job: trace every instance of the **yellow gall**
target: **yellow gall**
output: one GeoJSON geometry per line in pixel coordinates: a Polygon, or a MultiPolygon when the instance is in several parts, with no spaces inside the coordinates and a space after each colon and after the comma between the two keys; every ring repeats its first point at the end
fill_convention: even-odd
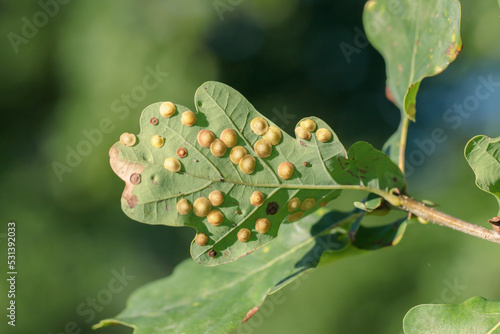
{"type": "Polygon", "coordinates": [[[282,138],[282,134],[280,129],[279,128],[275,126],[271,126],[268,130],[263,136],[263,138],[269,141],[272,145],[276,145],[280,142],[282,138]]]}
{"type": "Polygon", "coordinates": [[[269,127],[267,122],[264,118],[260,117],[257,117],[253,119],[250,124],[251,129],[255,134],[259,135],[263,135],[267,132],[269,127]]]}
{"type": "Polygon", "coordinates": [[[287,204],[288,210],[290,212],[297,210],[300,206],[301,204],[301,200],[297,197],[293,197],[295,198],[290,199],[287,204]]]}
{"type": "Polygon", "coordinates": [[[246,228],[242,228],[237,234],[237,237],[240,242],[245,242],[249,241],[249,240],[251,236],[251,232],[250,230],[246,228]]]}
{"type": "Polygon", "coordinates": [[[202,147],[209,148],[211,144],[215,139],[215,136],[213,132],[205,129],[198,132],[197,139],[198,142],[202,147]]]}
{"type": "Polygon", "coordinates": [[[321,128],[317,130],[316,135],[318,141],[323,142],[327,142],[331,140],[333,136],[331,132],[327,129],[325,128],[321,128]]]}
{"type": "Polygon", "coordinates": [[[257,155],[258,156],[262,158],[266,158],[270,156],[272,152],[272,143],[264,139],[261,139],[256,142],[254,146],[254,150],[257,155]]]}
{"type": "Polygon", "coordinates": [[[232,148],[237,144],[238,138],[238,137],[236,133],[233,129],[226,129],[223,131],[222,132],[220,137],[222,141],[223,141],[227,148],[232,148]]]}
{"type": "Polygon", "coordinates": [[[176,107],[174,103],[170,102],[164,102],[160,107],[160,114],[164,117],[168,117],[168,118],[172,117],[175,113],[176,111],[176,107]]]}
{"type": "Polygon", "coordinates": [[[218,190],[214,190],[216,191],[212,191],[209,195],[209,199],[212,205],[215,206],[220,206],[224,201],[224,197],[222,192],[218,190]]]}
{"type": "Polygon", "coordinates": [[[180,161],[176,158],[172,157],[165,159],[164,164],[164,168],[171,172],[179,172],[181,169],[181,165],[180,161]]]}
{"type": "Polygon", "coordinates": [[[211,203],[208,198],[203,197],[199,197],[201,198],[196,199],[193,205],[193,211],[197,217],[205,217],[210,211],[212,207],[211,203]]]}
{"type": "Polygon", "coordinates": [[[264,202],[264,195],[259,191],[254,191],[251,196],[250,199],[250,203],[254,206],[261,206],[264,202]]]}
{"type": "Polygon", "coordinates": [[[186,199],[182,199],[178,201],[176,206],[177,208],[178,213],[182,215],[186,215],[191,211],[192,207],[192,206],[186,199]]]}
{"type": "Polygon", "coordinates": [[[255,224],[255,228],[259,233],[264,234],[268,232],[271,226],[269,219],[265,218],[261,218],[257,219],[255,224]]]}
{"type": "Polygon", "coordinates": [[[289,162],[284,162],[280,164],[278,168],[278,174],[282,179],[287,180],[291,178],[294,172],[294,166],[289,162]]]}
{"type": "Polygon", "coordinates": [[[317,126],[316,122],[311,119],[307,119],[305,120],[300,122],[300,127],[309,132],[313,132],[315,131],[317,126]]]}
{"type": "Polygon", "coordinates": [[[230,154],[229,156],[232,163],[235,164],[239,164],[240,160],[246,155],[247,155],[247,151],[244,147],[240,146],[235,146],[235,147],[231,149],[230,154]]]}
{"type": "Polygon", "coordinates": [[[316,200],[313,198],[306,198],[302,203],[300,206],[300,209],[304,211],[308,210],[314,207],[316,200]]]}
{"type": "Polygon", "coordinates": [[[157,148],[161,148],[164,144],[164,138],[158,135],[154,135],[151,139],[151,143],[153,147],[157,148]]]}
{"type": "Polygon", "coordinates": [[[203,233],[198,233],[195,237],[195,243],[200,246],[204,246],[208,244],[209,239],[207,235],[203,233]]]}
{"type": "Polygon", "coordinates": [[[292,214],[287,217],[287,221],[292,222],[296,221],[300,219],[304,216],[304,212],[300,211],[299,211],[292,214]]]}
{"type": "Polygon", "coordinates": [[[210,150],[212,154],[216,157],[220,157],[224,156],[227,150],[227,148],[223,141],[220,139],[215,139],[210,145],[210,150]]]}
{"type": "Polygon", "coordinates": [[[137,140],[135,135],[130,133],[123,133],[120,137],[120,142],[125,145],[130,147],[135,145],[137,140]]]}
{"type": "Polygon", "coordinates": [[[224,216],[220,210],[211,210],[207,215],[207,219],[210,224],[214,226],[220,226],[222,223],[224,219],[224,216]]]}
{"type": "Polygon", "coordinates": [[[185,111],[182,115],[181,120],[182,124],[189,127],[193,126],[196,122],[196,116],[194,112],[190,111],[185,111]]]}
{"type": "Polygon", "coordinates": [[[240,169],[243,173],[248,174],[252,174],[254,171],[256,166],[256,162],[254,157],[251,155],[249,155],[247,154],[240,159],[239,164],[240,169]]]}
{"type": "Polygon", "coordinates": [[[308,140],[310,140],[311,136],[311,134],[310,132],[306,130],[301,127],[297,127],[296,129],[295,127],[295,132],[297,137],[301,139],[308,140]]]}

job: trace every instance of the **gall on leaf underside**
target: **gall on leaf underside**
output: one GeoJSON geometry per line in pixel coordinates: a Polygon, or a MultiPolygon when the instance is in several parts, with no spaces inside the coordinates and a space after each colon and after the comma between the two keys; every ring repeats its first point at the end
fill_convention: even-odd
{"type": "MultiPolygon", "coordinates": [[[[122,197],[122,209],[132,219],[149,224],[161,224],[169,226],[191,226],[208,237],[208,242],[200,245],[192,241],[190,254],[197,263],[210,266],[231,262],[252,252],[276,238],[281,224],[295,221],[315,211],[340,195],[341,185],[354,185],[387,191],[394,188],[403,189],[405,180],[397,166],[384,154],[367,143],[361,142],[354,144],[349,151],[349,156],[333,130],[319,118],[309,117],[317,126],[307,135],[307,139],[293,138],[281,130],[281,139],[273,145],[269,156],[262,157],[254,151],[254,143],[266,137],[264,132],[255,133],[250,126],[253,119],[262,118],[269,128],[276,132],[278,127],[254,108],[239,92],[224,84],[215,82],[206,82],[195,93],[195,124],[192,123],[192,112],[188,126],[183,123],[183,117],[190,109],[177,103],[173,114],[169,108],[168,118],[161,115],[162,102],[153,104],[143,111],[140,120],[141,130],[132,146],[119,142],[110,149],[110,162],[114,171],[126,184],[122,197]],[[224,146],[219,138],[225,129],[233,129],[237,136],[235,147],[243,147],[248,154],[247,161],[255,165],[250,171],[232,162],[229,156],[234,147],[228,147],[224,153],[224,146]],[[224,198],[223,203],[207,209],[218,211],[208,217],[217,216],[217,226],[212,225],[206,217],[205,206],[199,216],[190,208],[199,198],[208,198],[213,191],[220,191],[224,198]],[[210,130],[214,135],[217,151],[201,145],[197,138],[200,130],[210,130]],[[258,232],[255,225],[259,218],[268,218],[272,224],[266,233],[258,232]],[[256,190],[265,196],[261,206],[252,205],[249,199],[256,190]],[[286,204],[293,198],[299,198],[302,204],[291,212],[286,204]],[[238,232],[247,228],[252,234],[243,242],[238,239],[238,232]],[[286,168],[288,177],[291,167],[293,172],[289,178],[285,179],[279,172],[280,166],[286,168]],[[183,215],[177,211],[177,203],[183,199],[188,200],[183,202],[183,215]],[[320,129],[322,136],[315,136],[320,129]],[[136,183],[138,173],[141,181],[136,183]]],[[[307,122],[308,130],[312,130],[311,122],[307,122]]]]}

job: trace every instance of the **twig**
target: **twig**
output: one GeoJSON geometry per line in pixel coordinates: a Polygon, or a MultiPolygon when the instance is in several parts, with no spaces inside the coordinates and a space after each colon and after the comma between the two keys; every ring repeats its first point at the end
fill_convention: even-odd
{"type": "Polygon", "coordinates": [[[429,207],[424,204],[409,197],[404,195],[400,197],[401,203],[401,208],[413,214],[426,220],[443,226],[448,227],[467,234],[495,243],[500,244],[500,234],[496,232],[477,225],[466,222],[455,217],[451,216],[433,208],[429,207]]]}

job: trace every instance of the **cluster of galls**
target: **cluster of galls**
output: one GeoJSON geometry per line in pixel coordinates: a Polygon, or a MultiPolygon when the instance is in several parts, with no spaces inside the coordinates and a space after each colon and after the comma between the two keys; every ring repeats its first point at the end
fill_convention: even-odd
{"type": "MultiPolygon", "coordinates": [[[[238,165],[241,171],[246,174],[252,174],[256,166],[256,159],[242,146],[237,146],[238,134],[232,129],[226,129],[220,134],[220,138],[216,138],[215,134],[207,129],[202,129],[197,136],[197,141],[203,148],[209,148],[212,155],[216,157],[223,157],[230,148],[229,157],[232,163],[238,165]]],[[[223,224],[224,216],[220,210],[214,208],[224,204],[224,196],[221,191],[215,190],[210,193],[208,197],[198,197],[192,205],[187,199],[180,199],[177,203],[177,212],[181,215],[187,215],[192,211],[196,216],[204,218],[213,226],[219,226],[223,224]]],[[[252,132],[263,137],[254,144],[254,152],[260,158],[267,158],[272,154],[273,146],[278,144],[282,138],[281,130],[277,127],[268,125],[267,121],[261,117],[255,117],[250,124],[252,132]]],[[[292,222],[304,217],[304,212],[314,207],[317,201],[313,198],[307,198],[302,201],[295,196],[287,204],[289,213],[301,209],[289,215],[287,220],[292,222]]],[[[313,120],[307,118],[295,129],[298,139],[311,140],[311,133],[315,131],[317,126],[313,120]]],[[[294,165],[289,162],[282,162],[278,168],[278,174],[281,179],[287,180],[291,178],[294,172],[294,165]]],[[[164,169],[175,173],[181,171],[181,162],[175,157],[170,157],[164,160],[164,169]]],[[[167,118],[173,117],[177,110],[175,105],[171,102],[164,102],[160,107],[160,115],[167,118]]],[[[255,230],[259,233],[264,234],[268,232],[272,223],[266,218],[258,218],[255,223],[255,230]]],[[[181,124],[190,127],[196,124],[196,114],[191,111],[185,111],[181,117],[181,124]]],[[[249,199],[252,206],[261,206],[265,200],[264,195],[259,191],[254,191],[249,199]]],[[[332,139],[332,134],[328,129],[322,128],[316,131],[316,136],[319,142],[326,142],[332,139]]],[[[134,134],[123,133],[120,138],[120,142],[127,146],[134,146],[138,140],[134,134]]],[[[237,232],[237,237],[240,242],[246,242],[250,240],[252,233],[248,228],[242,228],[237,232]]],[[[158,134],[151,137],[151,145],[156,148],[162,148],[166,140],[158,134]]],[[[197,245],[204,246],[208,244],[209,238],[205,233],[198,233],[194,240],[197,245]]],[[[177,158],[183,158],[187,156],[187,148],[181,147],[176,150],[177,158]]],[[[154,117],[149,122],[154,125],[158,125],[158,119],[154,117]]],[[[217,253],[211,249],[209,256],[214,257],[217,253]]]]}
{"type": "MultiPolygon", "coordinates": [[[[287,206],[289,212],[295,212],[291,214],[287,217],[287,221],[293,222],[298,220],[304,216],[304,212],[311,209],[315,206],[316,202],[315,198],[305,198],[303,201],[297,197],[293,197],[288,201],[287,206]],[[296,210],[300,209],[300,211],[297,211],[296,210]]],[[[317,205],[319,207],[323,207],[328,203],[325,201],[317,205]]]]}
{"type": "MultiPolygon", "coordinates": [[[[314,121],[310,119],[305,119],[307,120],[301,121],[299,126],[294,130],[298,138],[306,140],[310,140],[312,136],[311,133],[315,131],[317,127],[317,125],[314,121]]],[[[323,142],[327,142],[331,140],[333,136],[329,130],[325,128],[321,128],[316,131],[316,137],[318,141],[323,142]]]]}
{"type": "MultiPolygon", "coordinates": [[[[206,217],[208,222],[215,227],[222,225],[224,221],[224,215],[219,209],[213,209],[213,207],[218,207],[224,203],[224,196],[222,192],[218,190],[215,190],[210,193],[208,197],[198,197],[192,205],[185,199],[179,200],[177,204],[177,210],[180,215],[188,215],[192,210],[195,215],[199,217],[206,217]]],[[[265,234],[269,231],[271,224],[267,218],[258,218],[255,223],[255,230],[259,233],[265,234]]],[[[252,233],[248,228],[243,228],[238,231],[237,236],[238,240],[242,242],[247,242],[250,238],[252,233]]],[[[250,202],[252,205],[259,206],[264,202],[264,197],[262,193],[255,191],[250,198],[250,202]]],[[[204,246],[208,244],[209,239],[207,235],[203,233],[198,233],[195,238],[195,243],[200,246],[204,246]]]]}
{"type": "MultiPolygon", "coordinates": [[[[168,118],[172,117],[177,111],[175,104],[171,102],[164,102],[160,107],[160,112],[161,116],[168,118]]],[[[164,160],[164,168],[172,172],[179,172],[181,169],[181,163],[176,157],[171,157],[164,160]]],[[[196,122],[196,114],[190,110],[183,112],[181,119],[181,123],[185,126],[192,127],[196,122]]],[[[130,147],[135,145],[137,141],[136,135],[129,133],[123,133],[120,137],[120,142],[125,145],[130,147]]],[[[162,148],[165,142],[165,139],[159,135],[154,135],[151,139],[151,145],[156,148],[162,148]]],[[[182,147],[177,150],[176,155],[180,158],[187,156],[187,148],[182,147]]],[[[158,119],[154,117],[150,121],[151,124],[156,125],[158,124],[158,119]]]]}
{"type": "MultiPolygon", "coordinates": [[[[266,158],[270,156],[272,152],[272,146],[277,144],[281,141],[282,137],[281,130],[277,127],[273,126],[269,126],[266,120],[261,117],[256,117],[251,121],[250,125],[252,132],[263,137],[254,144],[254,150],[257,156],[261,158],[266,158]]],[[[288,180],[293,175],[294,171],[294,166],[289,162],[284,162],[279,165],[278,170],[278,174],[281,179],[288,180]]]]}

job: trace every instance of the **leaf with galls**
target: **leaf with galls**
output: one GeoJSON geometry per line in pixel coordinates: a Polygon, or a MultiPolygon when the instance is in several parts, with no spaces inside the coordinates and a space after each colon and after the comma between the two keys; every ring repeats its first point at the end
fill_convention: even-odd
{"type": "Polygon", "coordinates": [[[195,96],[196,111],[178,104],[156,103],[149,106],[143,111],[140,122],[141,131],[133,145],[134,134],[122,136],[133,140],[117,142],[110,150],[112,169],[127,183],[122,198],[122,208],[129,217],[140,222],[173,226],[191,226],[197,230],[198,240],[191,244],[191,253],[196,262],[211,266],[233,261],[276,239],[281,224],[295,221],[314,212],[320,207],[339,196],[342,184],[368,186],[387,191],[404,186],[404,178],[389,158],[369,145],[363,144],[353,151],[354,161],[349,159],[343,146],[331,128],[317,117],[309,117],[296,123],[300,134],[296,140],[283,132],[271,121],[263,116],[237,91],[221,83],[207,82],[198,89],[195,96]],[[136,185],[129,181],[132,173],[138,173],[142,181],[136,185]],[[159,122],[151,123],[151,118],[156,118],[159,122]],[[376,166],[364,166],[369,162],[376,166]]]}

